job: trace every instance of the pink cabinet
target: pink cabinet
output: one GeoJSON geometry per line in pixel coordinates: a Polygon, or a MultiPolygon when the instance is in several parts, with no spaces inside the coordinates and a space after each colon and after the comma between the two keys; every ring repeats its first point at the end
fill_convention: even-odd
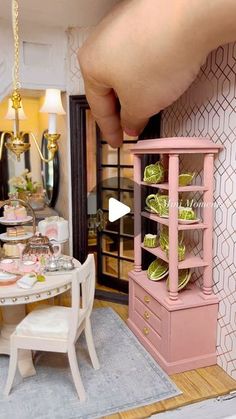
{"type": "Polygon", "coordinates": [[[213,280],[212,276],[213,202],[213,175],[214,155],[218,153],[222,147],[206,138],[185,138],[181,137],[140,141],[133,147],[134,159],[134,179],[135,183],[134,192],[135,218],[135,263],[134,270],[129,273],[129,314],[128,325],[142,343],[167,373],[171,374],[195,368],[216,364],[216,334],[218,303],[218,299],[212,292],[213,280]],[[157,225],[166,225],[169,229],[169,251],[168,258],[160,247],[152,248],[145,248],[143,244],[144,233],[153,233],[141,231],[141,221],[143,217],[151,219],[157,225]],[[160,155],[168,175],[168,182],[160,184],[146,184],[143,180],[143,167],[142,163],[143,155],[160,155]],[[199,222],[194,224],[181,224],[178,219],[178,212],[179,198],[197,193],[201,195],[201,214],[199,222]],[[149,252],[155,257],[161,258],[169,263],[169,290],[167,290],[166,281],[152,281],[147,278],[146,271],[142,269],[142,257],[145,257],[145,252],[149,252]],[[143,199],[147,186],[153,188],[153,193],[157,192],[157,188],[165,194],[169,194],[169,218],[164,218],[146,211],[143,199]],[[180,170],[184,173],[184,162],[194,170],[195,161],[200,161],[201,166],[197,184],[186,186],[179,186],[178,177],[180,170]],[[188,284],[186,288],[178,292],[178,275],[179,269],[190,268],[192,272],[199,271],[197,279],[188,284]],[[184,261],[178,262],[178,233],[183,230],[189,236],[186,255],[184,261]],[[194,230],[200,232],[201,238],[201,250],[196,251],[196,239],[193,235],[194,230]]]}

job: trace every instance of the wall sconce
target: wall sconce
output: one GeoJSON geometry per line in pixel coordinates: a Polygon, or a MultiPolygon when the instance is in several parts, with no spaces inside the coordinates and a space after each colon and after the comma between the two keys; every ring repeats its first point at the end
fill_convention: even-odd
{"type": "Polygon", "coordinates": [[[44,103],[39,112],[45,112],[49,113],[49,119],[48,132],[44,135],[48,142],[47,146],[49,153],[49,158],[47,159],[44,157],[38,144],[37,140],[32,132],[26,133],[27,132],[21,132],[19,128],[19,121],[26,118],[23,110],[20,92],[19,69],[19,34],[18,19],[19,9],[18,0],[12,0],[12,24],[14,40],[14,53],[13,76],[13,92],[9,100],[6,118],[13,120],[13,131],[9,132],[3,132],[0,141],[0,159],[1,161],[4,142],[7,149],[11,151],[17,156],[17,160],[20,160],[20,155],[30,148],[30,143],[25,141],[26,134],[28,134],[33,140],[39,153],[41,159],[46,163],[53,160],[54,156],[58,149],[58,141],[61,135],[56,132],[56,122],[58,114],[65,114],[61,100],[61,92],[57,89],[47,89],[44,103]]]}

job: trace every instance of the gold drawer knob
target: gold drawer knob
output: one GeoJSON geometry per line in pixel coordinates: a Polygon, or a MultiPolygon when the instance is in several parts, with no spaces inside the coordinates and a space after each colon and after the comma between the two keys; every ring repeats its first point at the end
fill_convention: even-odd
{"type": "Polygon", "coordinates": [[[148,327],[144,327],[143,329],[143,333],[144,335],[148,335],[149,333],[149,328],[148,327]]]}
{"type": "Polygon", "coordinates": [[[146,311],[145,311],[143,316],[144,318],[144,319],[148,320],[150,318],[150,314],[146,311]]]}
{"type": "Polygon", "coordinates": [[[150,297],[146,295],[144,297],[144,302],[149,303],[150,301],[150,297]]]}

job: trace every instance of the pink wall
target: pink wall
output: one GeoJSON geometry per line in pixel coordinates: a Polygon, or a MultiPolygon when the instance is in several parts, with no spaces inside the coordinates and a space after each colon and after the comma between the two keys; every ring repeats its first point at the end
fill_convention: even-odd
{"type": "Polygon", "coordinates": [[[214,290],[220,298],[217,347],[218,363],[226,372],[236,379],[236,185],[236,48],[236,43],[220,47],[209,56],[197,79],[183,96],[171,106],[164,111],[162,119],[162,136],[209,136],[216,142],[222,143],[225,148],[215,162],[215,187],[214,198],[217,205],[215,212],[214,241],[214,268],[213,272],[214,290]]]}

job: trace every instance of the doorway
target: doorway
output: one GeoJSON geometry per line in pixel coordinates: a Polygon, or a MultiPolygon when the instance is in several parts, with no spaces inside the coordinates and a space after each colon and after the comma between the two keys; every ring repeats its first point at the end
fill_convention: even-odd
{"type": "MultiPolygon", "coordinates": [[[[132,155],[130,151],[136,141],[132,138],[125,137],[123,145],[120,149],[113,149],[104,141],[98,128],[94,121],[85,96],[70,96],[71,155],[72,201],[73,249],[73,256],[83,263],[89,252],[95,253],[97,260],[97,283],[101,285],[96,291],[96,297],[116,301],[121,298],[123,302],[128,300],[122,293],[101,291],[104,286],[123,293],[128,293],[128,273],[133,267],[133,168],[132,155]],[[112,197],[131,207],[131,212],[124,217],[112,223],[108,219],[108,200],[112,197]]],[[[158,137],[160,132],[160,115],[156,115],[150,122],[139,139],[152,138],[158,137]]]]}
{"type": "Polygon", "coordinates": [[[98,245],[97,247],[98,269],[98,283],[126,293],[128,293],[128,272],[133,269],[134,255],[133,245],[134,239],[133,193],[133,156],[130,150],[136,142],[133,138],[124,136],[122,148],[113,149],[100,137],[97,142],[97,199],[98,207],[102,212],[103,222],[97,232],[98,245]],[[108,215],[109,198],[113,198],[130,208],[130,213],[119,219],[113,222],[109,222],[108,215]]]}

